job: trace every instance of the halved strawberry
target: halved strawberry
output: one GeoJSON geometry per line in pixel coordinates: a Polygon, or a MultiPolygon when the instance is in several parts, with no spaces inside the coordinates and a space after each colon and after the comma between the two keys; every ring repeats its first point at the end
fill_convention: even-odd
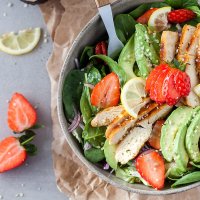
{"type": "Polygon", "coordinates": [[[160,149],[160,141],[161,133],[161,129],[165,121],[166,120],[157,120],[153,127],[152,131],[151,136],[148,141],[149,145],[154,148],[158,150],[160,149]]]}
{"type": "Polygon", "coordinates": [[[179,70],[174,68],[170,68],[170,70],[164,81],[163,88],[163,95],[165,96],[166,102],[168,105],[172,106],[174,105],[180,100],[181,96],[178,92],[175,87],[175,83],[174,78],[175,77],[178,72],[179,74],[179,70]]]}
{"type": "Polygon", "coordinates": [[[159,8],[152,8],[147,11],[136,20],[137,22],[143,24],[147,24],[149,20],[149,19],[153,12],[157,10],[159,8]]]}
{"type": "Polygon", "coordinates": [[[21,165],[25,160],[27,156],[27,154],[25,148],[21,146],[19,140],[16,138],[12,136],[6,138],[0,142],[0,173],[12,169],[21,165]]]}
{"type": "Polygon", "coordinates": [[[146,81],[146,86],[145,88],[147,92],[149,92],[152,86],[152,84],[154,84],[157,79],[157,78],[160,74],[164,70],[169,67],[168,66],[167,64],[162,64],[158,66],[153,69],[149,75],[146,81]]]}
{"type": "Polygon", "coordinates": [[[36,146],[35,145],[30,143],[33,139],[35,137],[35,133],[33,131],[29,130],[27,130],[24,135],[23,135],[19,138],[15,138],[17,137],[10,136],[0,141],[0,173],[7,171],[19,166],[26,160],[27,154],[30,155],[35,155],[37,150],[36,146]]]}
{"type": "Polygon", "coordinates": [[[165,101],[165,96],[164,96],[162,91],[163,85],[163,83],[166,77],[167,76],[170,69],[168,66],[167,68],[163,70],[157,78],[154,85],[152,87],[150,91],[150,95],[151,99],[155,100],[158,103],[164,103],[165,101]]]}
{"type": "Polygon", "coordinates": [[[158,152],[153,150],[149,150],[139,155],[136,160],[136,168],[139,173],[143,179],[145,179],[153,188],[158,189],[158,190],[163,188],[164,187],[165,177],[165,168],[164,161],[162,157],[158,152]]]}
{"type": "Polygon", "coordinates": [[[103,78],[100,82],[96,84],[92,92],[91,97],[91,104],[100,108],[105,108],[118,105],[120,97],[120,84],[118,76],[113,72],[103,78]]]}
{"type": "Polygon", "coordinates": [[[37,119],[37,115],[35,110],[33,107],[23,95],[19,93],[15,93],[12,97],[9,103],[8,110],[8,124],[9,128],[15,132],[22,132],[25,130],[30,128],[34,125],[35,125],[37,119]]]}

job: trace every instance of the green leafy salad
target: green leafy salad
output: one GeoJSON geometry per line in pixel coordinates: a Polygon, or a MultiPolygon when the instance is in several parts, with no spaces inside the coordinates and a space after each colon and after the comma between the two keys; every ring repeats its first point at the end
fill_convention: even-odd
{"type": "Polygon", "coordinates": [[[166,1],[142,4],[130,12],[119,14],[114,17],[115,26],[118,37],[125,46],[117,57],[113,58],[108,56],[107,49],[109,42],[103,39],[92,46],[86,46],[79,58],[74,59],[76,68],[67,73],[62,92],[63,108],[68,124],[68,132],[74,136],[80,144],[86,159],[131,184],[140,183],[159,190],[163,189],[166,183],[170,184],[172,188],[200,181],[200,146],[199,142],[200,134],[200,9],[197,0],[164,0],[166,1]]]}

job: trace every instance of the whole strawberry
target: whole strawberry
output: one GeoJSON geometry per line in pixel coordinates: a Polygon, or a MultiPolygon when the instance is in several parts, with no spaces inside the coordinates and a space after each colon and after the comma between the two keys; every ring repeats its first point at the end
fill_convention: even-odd
{"type": "Polygon", "coordinates": [[[23,95],[19,93],[15,93],[12,97],[9,103],[8,110],[8,125],[11,130],[18,133],[30,128],[35,125],[37,119],[37,115],[35,110],[31,104],[29,102],[23,95]]]}
{"type": "Polygon", "coordinates": [[[177,9],[179,10],[174,10],[168,13],[168,21],[171,23],[182,23],[190,20],[195,18],[196,16],[196,15],[192,10],[186,9],[177,9]]]}

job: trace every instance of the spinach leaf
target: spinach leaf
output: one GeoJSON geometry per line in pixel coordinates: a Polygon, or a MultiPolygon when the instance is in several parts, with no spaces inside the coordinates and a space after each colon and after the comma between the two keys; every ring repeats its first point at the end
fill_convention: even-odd
{"type": "Polygon", "coordinates": [[[121,87],[124,85],[127,80],[127,79],[126,75],[124,71],[118,64],[118,63],[111,58],[107,56],[103,55],[95,55],[91,57],[90,58],[90,59],[97,58],[98,58],[104,61],[105,62],[106,62],[110,69],[112,71],[118,75],[120,81],[121,87]]]}
{"type": "Polygon", "coordinates": [[[179,179],[173,184],[172,185],[171,187],[174,188],[178,186],[187,184],[196,182],[200,181],[200,171],[195,171],[197,172],[193,172],[188,174],[184,176],[179,179]]]}
{"type": "Polygon", "coordinates": [[[140,177],[139,173],[136,171],[135,167],[131,166],[122,168],[118,167],[116,171],[116,177],[117,177],[125,181],[125,182],[132,183],[139,183],[141,182],[139,177],[140,177]]]}
{"type": "Polygon", "coordinates": [[[127,14],[121,14],[117,15],[114,19],[114,22],[116,30],[117,35],[120,40],[125,44],[128,40],[133,34],[135,30],[135,26],[136,22],[135,21],[132,17],[131,15],[127,14]]]}
{"type": "MultiPolygon", "coordinates": [[[[83,122],[86,123],[92,116],[93,115],[97,112],[97,108],[96,107],[91,105],[90,98],[91,94],[90,93],[90,88],[86,86],[84,86],[83,92],[80,101],[80,107],[83,118],[83,122]]],[[[95,85],[101,80],[101,75],[99,71],[95,67],[91,67],[85,75],[85,83],[87,83],[95,85]]]]}
{"type": "Polygon", "coordinates": [[[148,10],[151,8],[158,8],[162,7],[169,6],[169,5],[163,2],[155,2],[153,3],[146,3],[139,6],[135,9],[129,13],[134,19],[136,19],[146,12],[148,10]]]}
{"type": "Polygon", "coordinates": [[[106,127],[92,127],[91,124],[91,120],[89,120],[86,124],[83,131],[82,136],[83,137],[85,142],[89,142],[92,146],[96,148],[100,148],[103,147],[105,140],[105,135],[106,127]]]}
{"type": "Polygon", "coordinates": [[[83,145],[82,132],[82,128],[78,126],[72,133],[75,138],[76,138],[79,143],[83,145]]]}
{"type": "Polygon", "coordinates": [[[188,21],[184,23],[181,23],[182,28],[185,24],[187,24],[192,26],[196,26],[199,22],[200,24],[200,17],[197,17],[192,20],[188,21]]]}
{"type": "Polygon", "coordinates": [[[198,6],[189,6],[191,7],[187,7],[187,9],[191,10],[198,15],[196,16],[199,17],[200,17],[200,10],[198,6]]]}
{"type": "Polygon", "coordinates": [[[85,68],[88,63],[89,59],[93,54],[94,56],[94,47],[88,46],[86,46],[83,51],[80,58],[80,65],[83,69],[84,66],[85,68]]]}
{"type": "Polygon", "coordinates": [[[84,76],[84,72],[81,72],[83,71],[72,69],[68,74],[65,79],[63,87],[62,96],[63,105],[65,114],[67,119],[73,119],[75,114],[74,109],[78,107],[79,109],[80,100],[82,92],[83,86],[84,76]]]}
{"type": "Polygon", "coordinates": [[[196,0],[165,0],[165,4],[166,3],[172,7],[175,8],[186,8],[192,6],[198,6],[198,1],[196,0]]]}
{"type": "Polygon", "coordinates": [[[84,154],[85,156],[90,162],[95,163],[96,163],[104,159],[105,158],[103,150],[96,148],[92,147],[91,149],[87,150],[84,151],[84,154]]]}

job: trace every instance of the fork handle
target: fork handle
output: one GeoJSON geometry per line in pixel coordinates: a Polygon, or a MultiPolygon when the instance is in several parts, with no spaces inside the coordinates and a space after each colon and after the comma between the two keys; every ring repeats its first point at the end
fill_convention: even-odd
{"type": "Polygon", "coordinates": [[[97,7],[98,8],[106,5],[110,3],[109,0],[95,0],[97,7]]]}

